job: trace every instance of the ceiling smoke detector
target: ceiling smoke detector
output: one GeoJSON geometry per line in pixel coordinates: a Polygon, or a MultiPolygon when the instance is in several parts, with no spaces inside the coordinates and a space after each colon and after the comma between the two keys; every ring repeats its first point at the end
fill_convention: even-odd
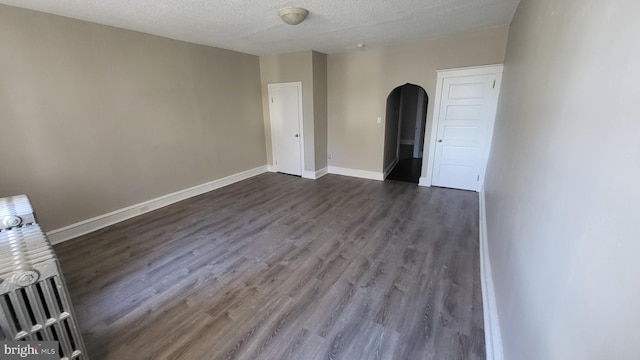
{"type": "Polygon", "coordinates": [[[278,14],[284,22],[290,25],[297,25],[301,23],[305,19],[308,14],[308,10],[300,7],[286,7],[279,10],[278,14]]]}

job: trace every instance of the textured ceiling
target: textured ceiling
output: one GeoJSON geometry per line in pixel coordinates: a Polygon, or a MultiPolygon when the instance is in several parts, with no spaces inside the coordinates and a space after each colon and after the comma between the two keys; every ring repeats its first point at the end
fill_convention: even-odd
{"type": "Polygon", "coordinates": [[[234,50],[257,55],[292,52],[312,49],[326,53],[337,53],[356,49],[356,43],[363,43],[369,48],[428,37],[462,32],[484,27],[509,24],[520,0],[300,0],[293,2],[286,0],[0,0],[1,3],[152,34],[175,39],[234,50]],[[302,6],[310,11],[308,18],[298,26],[286,25],[277,15],[277,9],[286,6],[302,6]]]}

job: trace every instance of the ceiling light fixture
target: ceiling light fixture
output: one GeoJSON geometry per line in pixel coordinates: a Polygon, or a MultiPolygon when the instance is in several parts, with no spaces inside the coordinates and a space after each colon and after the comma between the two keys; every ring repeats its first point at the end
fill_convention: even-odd
{"type": "Polygon", "coordinates": [[[300,7],[286,7],[279,10],[278,14],[282,19],[286,23],[290,25],[297,25],[301,23],[305,19],[308,14],[308,10],[300,7]]]}

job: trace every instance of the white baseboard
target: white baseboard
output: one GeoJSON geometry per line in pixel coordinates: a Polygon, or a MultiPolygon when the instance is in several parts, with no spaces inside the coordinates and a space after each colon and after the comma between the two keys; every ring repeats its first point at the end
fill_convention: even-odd
{"type": "Polygon", "coordinates": [[[392,163],[384,169],[383,174],[383,178],[385,179],[397,164],[399,160],[397,156],[392,163]]]}
{"type": "Polygon", "coordinates": [[[413,145],[415,144],[415,140],[406,140],[400,139],[400,144],[403,145],[413,145]]]}
{"type": "MultiPolygon", "coordinates": [[[[318,178],[327,174],[327,167],[326,167],[316,171],[312,171],[302,170],[301,175],[302,178],[311,179],[318,179],[318,178]]],[[[277,172],[277,167],[274,165],[267,165],[266,168],[268,172],[277,172]]]]}
{"type": "Polygon", "coordinates": [[[268,166],[263,166],[245,171],[189,188],[169,194],[121,209],[54,230],[46,233],[52,244],[60,243],[71,239],[103,228],[134,217],[163,207],[216,189],[220,188],[257,175],[267,172],[268,166]]]}
{"type": "Polygon", "coordinates": [[[431,182],[430,181],[429,182],[427,177],[420,177],[419,180],[419,184],[417,185],[422,186],[429,187],[431,186],[431,182]]]}
{"type": "Polygon", "coordinates": [[[369,171],[356,169],[345,168],[333,166],[328,166],[328,173],[333,174],[362,178],[381,181],[384,180],[384,174],[380,172],[369,171]]]}
{"type": "Polygon", "coordinates": [[[486,360],[502,360],[504,359],[501,333],[495,297],[494,285],[492,275],[490,258],[488,246],[485,200],[485,193],[482,188],[479,193],[479,206],[480,262],[482,294],[483,302],[484,324],[486,355],[486,360]]]}
{"type": "Polygon", "coordinates": [[[328,170],[327,167],[326,167],[316,171],[306,171],[306,170],[302,172],[302,176],[303,178],[312,179],[317,179],[327,174],[328,170]]]}
{"type": "Polygon", "coordinates": [[[302,170],[301,177],[307,179],[315,179],[315,171],[312,171],[302,170]]]}
{"type": "Polygon", "coordinates": [[[327,174],[328,172],[328,167],[325,167],[315,172],[315,179],[317,179],[327,174]]]}

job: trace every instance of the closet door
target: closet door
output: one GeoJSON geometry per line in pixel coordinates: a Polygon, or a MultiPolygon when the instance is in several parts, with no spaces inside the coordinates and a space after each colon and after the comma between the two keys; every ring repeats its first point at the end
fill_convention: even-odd
{"type": "Polygon", "coordinates": [[[440,72],[436,97],[438,108],[434,116],[434,127],[432,131],[432,140],[430,156],[431,178],[431,185],[458,189],[478,191],[483,181],[492,136],[499,90],[499,75],[494,68],[475,69],[479,74],[460,74],[458,69],[453,72],[440,72]],[[483,74],[477,70],[486,70],[483,74]]]}

